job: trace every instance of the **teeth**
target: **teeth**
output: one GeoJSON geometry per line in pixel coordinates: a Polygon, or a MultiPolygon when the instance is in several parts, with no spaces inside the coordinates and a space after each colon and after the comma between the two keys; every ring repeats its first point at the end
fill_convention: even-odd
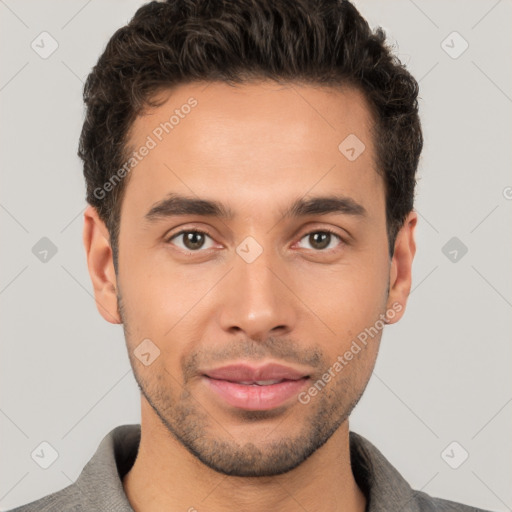
{"type": "Polygon", "coordinates": [[[282,379],[277,379],[279,380],[268,380],[256,381],[256,384],[261,386],[264,385],[270,385],[278,383],[282,381],[282,379]]]}
{"type": "Polygon", "coordinates": [[[261,386],[270,385],[282,382],[282,378],[278,380],[269,380],[251,381],[242,381],[238,382],[239,384],[246,385],[257,385],[261,386]]]}

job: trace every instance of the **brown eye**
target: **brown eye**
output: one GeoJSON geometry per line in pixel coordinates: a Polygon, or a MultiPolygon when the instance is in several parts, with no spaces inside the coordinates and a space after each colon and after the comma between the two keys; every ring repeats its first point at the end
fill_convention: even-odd
{"type": "MultiPolygon", "coordinates": [[[[172,236],[168,241],[169,242],[176,240],[181,240],[181,247],[177,242],[176,245],[181,248],[188,251],[196,252],[200,249],[205,249],[204,245],[205,245],[206,238],[211,238],[208,234],[201,231],[195,230],[184,230],[172,236]]],[[[206,247],[207,249],[211,247],[206,247]]]]}
{"type": "Polygon", "coordinates": [[[329,247],[333,241],[334,238],[338,239],[339,242],[343,242],[340,236],[335,233],[328,230],[319,230],[306,234],[301,240],[306,239],[310,245],[310,249],[311,248],[317,251],[322,251],[328,248],[335,248],[333,247],[329,247]]]}

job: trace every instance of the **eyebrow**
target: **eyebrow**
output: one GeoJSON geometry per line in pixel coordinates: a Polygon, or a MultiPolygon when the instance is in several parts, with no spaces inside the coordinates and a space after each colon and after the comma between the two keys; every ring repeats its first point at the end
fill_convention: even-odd
{"type": "MultiPolygon", "coordinates": [[[[151,222],[174,216],[180,216],[193,215],[209,217],[216,217],[221,219],[230,220],[236,216],[234,211],[226,205],[217,201],[185,196],[175,193],[171,193],[164,199],[154,204],[145,216],[146,220],[151,222]]],[[[315,197],[308,199],[300,198],[296,200],[285,210],[280,212],[284,218],[301,217],[311,215],[340,214],[363,217],[367,216],[367,210],[350,197],[335,195],[315,197]]]]}

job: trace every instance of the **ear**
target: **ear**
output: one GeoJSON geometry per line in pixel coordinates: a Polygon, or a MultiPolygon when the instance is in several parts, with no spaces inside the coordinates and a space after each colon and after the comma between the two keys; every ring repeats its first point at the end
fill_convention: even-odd
{"type": "Polygon", "coordinates": [[[407,301],[411,289],[412,275],[412,263],[416,251],[415,234],[415,229],[418,217],[416,212],[411,211],[408,215],[402,227],[399,231],[397,235],[394,248],[394,252],[391,263],[389,286],[389,294],[387,304],[387,309],[395,312],[394,317],[388,317],[387,321],[388,325],[397,322],[404,314],[407,301]]]}
{"type": "Polygon", "coordinates": [[[117,293],[117,283],[113,261],[113,256],[110,244],[110,237],[104,222],[100,218],[95,208],[89,205],[84,213],[83,241],[86,253],[88,269],[93,286],[97,309],[104,319],[111,323],[116,324],[122,323],[118,308],[117,293]]]}

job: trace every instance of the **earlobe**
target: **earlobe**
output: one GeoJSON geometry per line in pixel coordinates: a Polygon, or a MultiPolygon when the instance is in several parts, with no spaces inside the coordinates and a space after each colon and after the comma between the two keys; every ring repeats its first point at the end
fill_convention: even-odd
{"type": "Polygon", "coordinates": [[[89,205],[84,213],[83,241],[86,254],[89,273],[93,286],[97,309],[104,319],[111,323],[116,324],[122,323],[118,309],[117,292],[117,281],[114,268],[112,250],[110,244],[110,239],[108,231],[104,223],[100,218],[95,208],[89,205]]]}
{"type": "Polygon", "coordinates": [[[387,323],[391,324],[397,322],[404,314],[407,301],[411,289],[412,277],[412,265],[416,250],[415,235],[415,229],[418,217],[416,212],[411,211],[408,215],[402,227],[397,235],[395,243],[395,248],[391,264],[389,282],[389,294],[387,304],[388,311],[393,310],[393,316],[389,315],[387,323]]]}

